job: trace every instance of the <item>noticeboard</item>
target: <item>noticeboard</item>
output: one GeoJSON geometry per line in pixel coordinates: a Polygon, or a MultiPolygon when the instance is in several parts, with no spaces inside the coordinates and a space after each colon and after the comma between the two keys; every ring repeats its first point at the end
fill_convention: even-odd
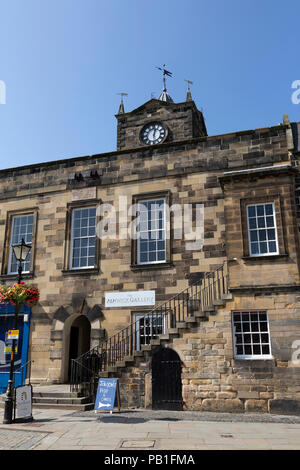
{"type": "Polygon", "coordinates": [[[112,411],[114,407],[117,398],[117,404],[120,411],[120,399],[118,379],[105,379],[99,378],[98,385],[97,393],[95,403],[95,408],[94,406],[95,411],[105,410],[112,411]]]}

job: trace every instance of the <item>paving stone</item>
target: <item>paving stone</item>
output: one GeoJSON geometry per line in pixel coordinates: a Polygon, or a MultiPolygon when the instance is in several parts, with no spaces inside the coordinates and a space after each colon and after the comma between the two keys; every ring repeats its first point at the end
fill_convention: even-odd
{"type": "Polygon", "coordinates": [[[122,445],[120,446],[123,448],[147,448],[154,447],[155,441],[156,440],[134,440],[131,440],[127,441],[123,441],[122,445]]]}

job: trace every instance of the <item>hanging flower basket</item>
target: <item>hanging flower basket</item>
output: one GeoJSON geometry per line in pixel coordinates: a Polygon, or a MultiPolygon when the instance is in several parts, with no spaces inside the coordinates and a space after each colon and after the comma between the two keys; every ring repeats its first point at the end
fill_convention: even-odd
{"type": "Polygon", "coordinates": [[[39,299],[39,289],[30,285],[26,285],[23,281],[19,284],[15,283],[12,287],[8,286],[0,285],[0,303],[10,303],[15,306],[21,306],[24,304],[34,305],[39,299]]]}

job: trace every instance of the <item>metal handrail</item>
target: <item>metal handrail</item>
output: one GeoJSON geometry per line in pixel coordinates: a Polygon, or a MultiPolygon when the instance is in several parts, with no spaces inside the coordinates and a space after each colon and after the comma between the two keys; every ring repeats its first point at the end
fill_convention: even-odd
{"type": "Polygon", "coordinates": [[[105,370],[128,357],[132,356],[134,351],[138,349],[137,338],[137,334],[143,328],[148,330],[148,338],[153,339],[163,332],[159,322],[155,323],[155,319],[165,323],[165,328],[176,328],[177,324],[184,321],[188,316],[189,318],[194,310],[199,310],[203,311],[206,307],[212,306],[214,300],[222,299],[222,295],[228,292],[228,276],[226,263],[225,263],[213,272],[205,273],[203,279],[197,281],[146,314],[128,325],[99,345],[93,348],[72,361],[71,376],[71,391],[81,383],[94,379],[98,373],[105,370]],[[139,327],[141,320],[144,320],[144,327],[139,327]],[[90,374],[85,373],[87,369],[90,370],[90,374]]]}
{"type": "MultiPolygon", "coordinates": [[[[15,368],[14,373],[21,373],[21,383],[23,383],[23,375],[25,368],[28,364],[30,365],[29,370],[29,375],[27,372],[29,382],[27,383],[30,384],[31,370],[31,364],[35,361],[33,360],[28,360],[26,363],[21,366],[18,372],[15,368]]],[[[26,381],[26,376],[25,379],[26,381]]]]}

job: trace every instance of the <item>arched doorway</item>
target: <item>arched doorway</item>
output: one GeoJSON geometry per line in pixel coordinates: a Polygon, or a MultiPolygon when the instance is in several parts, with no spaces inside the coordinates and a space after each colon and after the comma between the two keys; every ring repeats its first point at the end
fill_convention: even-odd
{"type": "Polygon", "coordinates": [[[64,346],[65,344],[64,353],[64,382],[69,382],[70,378],[71,370],[71,365],[72,359],[75,359],[86,352],[90,349],[90,343],[91,325],[89,319],[84,315],[75,315],[67,320],[65,324],[64,337],[64,346]]]}
{"type": "Polygon", "coordinates": [[[181,361],[177,353],[173,350],[169,348],[161,348],[153,355],[152,362],[152,408],[155,409],[178,410],[182,410],[182,394],[181,371],[181,361]]]}

